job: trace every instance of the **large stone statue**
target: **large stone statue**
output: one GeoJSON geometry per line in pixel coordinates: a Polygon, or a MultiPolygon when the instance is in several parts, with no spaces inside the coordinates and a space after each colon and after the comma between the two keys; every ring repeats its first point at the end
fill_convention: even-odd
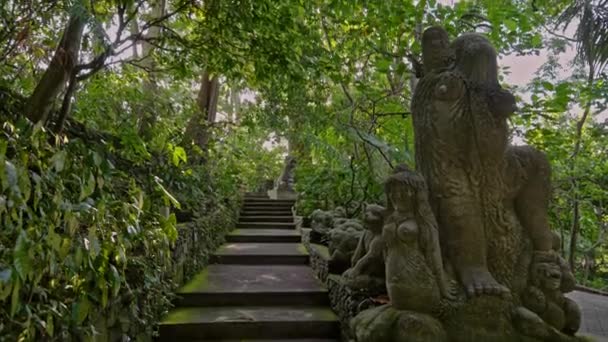
{"type": "Polygon", "coordinates": [[[422,39],[423,75],[413,94],[412,109],[415,134],[417,173],[399,166],[386,182],[387,210],[382,235],[385,244],[386,284],[391,304],[361,312],[352,321],[355,338],[361,342],[365,336],[388,336],[381,341],[398,341],[397,336],[407,336],[408,340],[432,341],[446,338],[451,341],[577,341],[575,334],[580,324],[580,312],[576,304],[562,295],[574,288],[574,277],[557,251],[559,243],[550,229],[547,214],[550,197],[550,165],[544,154],[528,146],[510,146],[507,119],[516,109],[514,96],[498,83],[497,53],[487,38],[477,33],[465,33],[451,42],[444,28],[432,27],[424,32],[422,39]],[[380,316],[388,319],[393,333],[381,335],[380,316]],[[458,293],[453,292],[443,268],[459,282],[458,293]],[[416,326],[391,325],[396,319],[419,322],[416,326]]]}
{"type": "Polygon", "coordinates": [[[416,164],[429,184],[432,205],[441,229],[442,243],[461,282],[470,296],[485,294],[505,294],[511,290],[514,259],[518,255],[514,249],[519,237],[512,231],[518,228],[506,211],[515,209],[518,220],[530,236],[537,251],[550,251],[551,239],[546,216],[549,196],[549,165],[542,154],[530,148],[509,148],[507,118],[515,108],[514,97],[499,86],[497,74],[496,52],[487,39],[480,34],[464,34],[450,45],[446,31],[436,27],[426,30],[423,36],[423,59],[425,74],[417,86],[412,103],[416,140],[416,164]],[[500,253],[503,265],[491,265],[502,269],[490,272],[488,262],[494,256],[488,256],[489,249],[500,253]],[[496,250],[492,240],[506,238],[496,250]],[[505,200],[511,202],[505,208],[505,200]]]}

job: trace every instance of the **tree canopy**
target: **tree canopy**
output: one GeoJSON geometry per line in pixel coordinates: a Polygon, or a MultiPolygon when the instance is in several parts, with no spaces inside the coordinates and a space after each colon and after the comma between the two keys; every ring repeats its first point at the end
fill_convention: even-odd
{"type": "Polygon", "coordinates": [[[513,142],[531,144],[546,152],[553,166],[552,228],[561,235],[563,251],[583,284],[603,289],[608,281],[608,156],[607,2],[603,0],[480,0],[474,1],[398,0],[376,1],[344,0],[160,0],[38,1],[10,0],[0,3],[0,114],[2,125],[0,144],[0,309],[0,335],[13,340],[60,340],[97,334],[147,336],[153,333],[155,323],[168,306],[173,288],[203,264],[210,250],[216,246],[237,208],[241,189],[255,189],[279,175],[285,153],[297,158],[298,211],[305,216],[316,208],[345,207],[350,217],[359,215],[365,203],[382,201],[381,181],[397,163],[415,163],[410,104],[420,65],[420,36],[425,27],[443,25],[453,37],[468,30],[485,33],[502,56],[534,56],[545,61],[528,84],[507,84],[504,76],[512,72],[503,64],[500,73],[505,86],[517,91],[519,110],[512,121],[513,142]],[[205,241],[195,249],[185,249],[193,231],[205,241]],[[182,260],[199,260],[184,270],[182,260]],[[129,309],[134,300],[140,309],[129,309]],[[197,222],[186,228],[181,222],[197,222]],[[102,324],[99,317],[112,317],[102,324]]]}

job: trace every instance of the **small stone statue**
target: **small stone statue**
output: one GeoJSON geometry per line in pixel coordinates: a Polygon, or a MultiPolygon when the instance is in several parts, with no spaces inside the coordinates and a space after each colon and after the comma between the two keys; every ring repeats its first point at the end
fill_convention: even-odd
{"type": "Polygon", "coordinates": [[[531,283],[522,296],[524,306],[539,316],[548,324],[560,331],[569,335],[573,335],[580,328],[581,313],[576,303],[570,299],[564,296],[561,290],[562,286],[563,270],[555,258],[544,260],[537,259],[532,265],[531,278],[531,283]]]}
{"type": "Polygon", "coordinates": [[[334,209],[326,211],[319,209],[314,210],[311,215],[311,226],[312,230],[310,234],[310,241],[319,244],[327,245],[330,239],[329,232],[335,227],[343,226],[342,229],[346,228],[343,224],[352,225],[354,229],[361,230],[363,229],[359,222],[355,220],[347,219],[345,209],[339,206],[334,209]]]}
{"type": "Polygon", "coordinates": [[[386,244],[386,284],[392,307],[398,310],[410,310],[423,313],[430,313],[438,307],[442,297],[453,298],[450,284],[444,272],[438,237],[437,224],[428,204],[426,185],[423,178],[404,165],[400,165],[385,183],[385,191],[388,205],[386,218],[382,237],[386,244]]]}
{"type": "Polygon", "coordinates": [[[359,221],[355,219],[345,219],[328,232],[327,236],[329,241],[328,246],[330,254],[330,258],[328,264],[329,272],[335,274],[341,274],[351,266],[351,259],[357,247],[358,242],[362,235],[364,230],[363,227],[359,221]]]}
{"type": "Polygon", "coordinates": [[[333,228],[333,223],[334,217],[332,211],[324,211],[320,209],[315,209],[311,215],[311,226],[312,230],[324,236],[329,232],[329,230],[333,228]]]}
{"type": "Polygon", "coordinates": [[[290,155],[285,158],[285,166],[283,171],[277,182],[277,191],[285,191],[292,192],[294,191],[295,175],[294,175],[296,164],[296,159],[290,155]]]}
{"type": "Polygon", "coordinates": [[[352,267],[346,271],[343,275],[348,287],[355,289],[364,289],[372,293],[385,292],[385,272],[384,257],[385,243],[382,237],[383,219],[385,208],[378,205],[371,204],[365,207],[364,225],[366,230],[361,237],[351,260],[352,267]]]}

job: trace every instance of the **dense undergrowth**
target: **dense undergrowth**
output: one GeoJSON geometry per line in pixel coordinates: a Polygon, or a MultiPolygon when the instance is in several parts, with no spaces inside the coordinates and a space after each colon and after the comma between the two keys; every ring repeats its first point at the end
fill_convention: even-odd
{"type": "MultiPolygon", "coordinates": [[[[12,341],[21,340],[84,340],[94,337],[99,340],[116,340],[125,336],[146,339],[152,335],[155,324],[169,307],[174,289],[205,264],[208,256],[223,240],[224,233],[233,226],[242,188],[260,176],[252,172],[240,174],[238,162],[230,158],[214,158],[214,163],[190,165],[182,147],[170,145],[162,150],[150,151],[150,157],[143,161],[113,146],[113,142],[54,134],[24,119],[15,120],[4,115],[0,145],[0,252],[0,340],[12,341]],[[179,224],[176,217],[187,218],[190,222],[179,224]]],[[[219,145],[209,153],[223,155],[221,150],[229,147],[219,145]]]]}

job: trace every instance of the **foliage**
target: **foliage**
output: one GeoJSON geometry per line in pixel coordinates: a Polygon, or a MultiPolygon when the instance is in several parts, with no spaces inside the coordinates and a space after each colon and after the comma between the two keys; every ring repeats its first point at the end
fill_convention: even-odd
{"type": "Polygon", "coordinates": [[[531,144],[546,152],[554,168],[555,199],[551,212],[552,223],[584,284],[599,285],[608,278],[606,264],[608,221],[608,193],[605,109],[608,90],[606,75],[602,1],[537,0],[533,1],[458,1],[451,5],[435,0],[350,1],[344,0],[143,1],[68,1],[36,2],[16,0],[0,4],[0,114],[4,123],[0,143],[0,220],[5,228],[0,233],[0,335],[11,340],[81,339],[96,332],[109,339],[125,335],[134,338],[151,335],[154,324],[168,306],[173,288],[203,266],[209,253],[221,242],[236,209],[240,190],[252,190],[279,175],[286,152],[297,157],[298,211],[307,216],[314,208],[346,207],[349,215],[358,215],[365,202],[383,202],[382,180],[397,163],[414,163],[413,132],[409,106],[416,80],[422,30],[432,25],[444,25],[452,36],[472,30],[486,34],[502,55],[550,55],[529,87],[519,88],[521,111],[513,118],[514,142],[531,144]],[[66,84],[56,84],[59,94],[46,100],[52,110],[50,120],[33,125],[23,120],[25,105],[55,56],[61,55],[60,34],[73,16],[86,21],[77,61],[66,84]],[[220,79],[218,98],[218,121],[192,122],[211,134],[207,151],[183,145],[184,133],[192,118],[205,117],[195,99],[204,70],[220,79]],[[560,58],[574,46],[580,57],[566,67],[560,58]],[[573,39],[558,32],[566,25],[578,25],[573,39]]]}
{"type": "Polygon", "coordinates": [[[0,198],[0,219],[4,228],[0,236],[2,251],[0,258],[2,303],[6,310],[1,311],[0,335],[8,339],[41,340],[65,340],[76,337],[92,336],[93,332],[108,334],[107,328],[129,327],[121,333],[133,336],[148,331],[168,306],[174,284],[175,267],[173,251],[179,248],[175,213],[165,218],[160,212],[164,205],[180,206],[171,193],[187,186],[201,189],[191,200],[205,201],[205,212],[190,203],[181,209],[194,210],[203,217],[197,224],[198,253],[178,256],[200,265],[206,260],[200,253],[207,253],[221,242],[222,230],[228,227],[238,205],[234,182],[217,187],[199,171],[177,169],[180,152],[158,157],[159,163],[146,165],[153,170],[134,169],[128,172],[115,166],[114,157],[106,148],[83,140],[51,135],[38,125],[33,126],[21,121],[16,124],[5,123],[0,151],[0,176],[2,187],[0,198]],[[169,184],[155,175],[175,175],[169,184]],[[228,197],[214,191],[223,191],[228,197]]]}

